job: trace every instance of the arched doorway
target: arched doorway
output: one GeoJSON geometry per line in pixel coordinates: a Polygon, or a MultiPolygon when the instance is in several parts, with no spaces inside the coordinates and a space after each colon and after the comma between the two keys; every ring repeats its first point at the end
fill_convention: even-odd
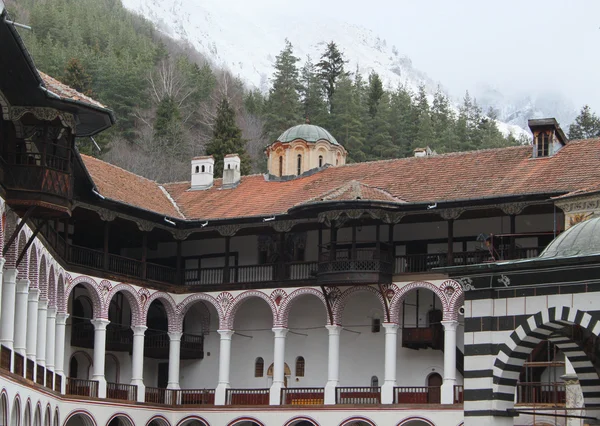
{"type": "Polygon", "coordinates": [[[14,401],[10,421],[10,425],[13,426],[21,426],[21,407],[20,400],[17,396],[14,401]]]}
{"type": "Polygon", "coordinates": [[[114,417],[108,422],[107,426],[135,426],[132,421],[128,418],[122,415],[118,415],[114,417]]]}
{"type": "Polygon", "coordinates": [[[443,380],[440,374],[436,373],[432,373],[427,377],[428,395],[428,403],[433,404],[437,404],[441,403],[441,387],[443,380]]]}
{"type": "Polygon", "coordinates": [[[23,426],[32,426],[31,419],[31,403],[32,402],[28,401],[24,412],[23,419],[23,426]]]}
{"type": "Polygon", "coordinates": [[[34,418],[33,423],[34,426],[42,426],[41,411],[40,406],[38,405],[35,410],[34,418]]]}
{"type": "Polygon", "coordinates": [[[65,424],[65,426],[97,426],[96,423],[90,415],[86,413],[78,413],[70,415],[65,424]]]}
{"type": "MultiPolygon", "coordinates": [[[[288,385],[288,379],[291,375],[291,371],[287,363],[285,363],[284,368],[284,386],[287,387],[288,385]]],[[[272,363],[267,370],[267,376],[272,382],[273,376],[273,372],[274,364],[272,363]]]]}
{"type": "Polygon", "coordinates": [[[94,345],[94,327],[91,321],[93,319],[94,309],[91,296],[87,288],[82,284],[78,284],[73,289],[69,297],[68,309],[70,325],[71,341],[71,346],[79,348],[93,349],[94,345]]]}
{"type": "Polygon", "coordinates": [[[93,365],[93,360],[91,356],[87,352],[81,351],[77,351],[72,354],[69,363],[69,377],[72,378],[87,380],[89,379],[91,373],[91,369],[93,365]]]}
{"type": "Polygon", "coordinates": [[[2,394],[0,402],[0,426],[8,426],[8,404],[6,394],[2,394]]]}
{"type": "Polygon", "coordinates": [[[146,368],[151,368],[158,372],[154,383],[148,382],[146,386],[151,386],[163,389],[167,388],[168,382],[168,366],[170,339],[168,333],[168,318],[165,306],[162,301],[157,299],[152,302],[148,310],[147,317],[147,329],[145,335],[145,344],[144,357],[151,359],[143,361],[146,368]]]}

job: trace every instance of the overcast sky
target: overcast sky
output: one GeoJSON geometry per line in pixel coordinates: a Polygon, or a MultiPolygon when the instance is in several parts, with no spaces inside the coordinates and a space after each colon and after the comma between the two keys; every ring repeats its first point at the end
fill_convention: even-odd
{"type": "Polygon", "coordinates": [[[507,94],[512,91],[532,93],[555,90],[570,99],[577,108],[587,102],[600,114],[600,0],[506,0],[500,1],[478,0],[301,0],[234,0],[243,8],[281,7],[298,14],[306,14],[307,19],[316,14],[362,25],[372,30],[412,59],[413,65],[429,74],[433,79],[441,82],[456,96],[468,89],[474,90],[479,83],[487,83],[507,94]]]}

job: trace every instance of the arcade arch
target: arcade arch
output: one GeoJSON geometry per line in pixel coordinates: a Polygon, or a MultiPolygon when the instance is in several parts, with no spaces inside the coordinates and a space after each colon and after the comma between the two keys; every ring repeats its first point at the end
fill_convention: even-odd
{"type": "Polygon", "coordinates": [[[70,414],[65,422],[65,426],[97,426],[97,425],[91,414],[83,411],[77,411],[70,414]]]}

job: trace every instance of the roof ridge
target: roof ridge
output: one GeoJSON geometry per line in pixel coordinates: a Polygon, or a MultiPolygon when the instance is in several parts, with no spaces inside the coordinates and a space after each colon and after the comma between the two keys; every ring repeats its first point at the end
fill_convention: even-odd
{"type": "Polygon", "coordinates": [[[135,176],[157,185],[157,186],[161,186],[160,185],[157,181],[153,180],[150,179],[125,169],[122,167],[95,157],[86,154],[80,153],[81,156],[87,158],[107,164],[110,166],[123,171],[127,173],[135,176]]]}

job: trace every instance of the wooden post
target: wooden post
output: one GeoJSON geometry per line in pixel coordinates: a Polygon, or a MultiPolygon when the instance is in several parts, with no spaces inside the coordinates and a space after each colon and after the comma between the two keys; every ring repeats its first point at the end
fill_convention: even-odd
{"type": "Polygon", "coordinates": [[[352,260],[356,260],[357,253],[356,248],[356,241],[357,237],[356,232],[357,232],[356,227],[354,224],[352,227],[352,237],[351,254],[351,258],[352,260]]]}
{"type": "Polygon", "coordinates": [[[230,241],[231,237],[226,235],[225,240],[225,258],[224,262],[223,281],[225,283],[230,283],[230,264],[229,260],[230,256],[230,241]]]}
{"type": "Polygon", "coordinates": [[[68,242],[69,230],[68,232],[69,224],[69,220],[67,217],[64,222],[64,239],[65,243],[64,252],[64,259],[68,261],[68,251],[69,253],[68,247],[69,243],[68,242]]]}
{"type": "Polygon", "coordinates": [[[142,272],[141,270],[142,279],[146,279],[147,277],[147,245],[148,233],[146,232],[142,232],[142,254],[141,258],[142,266],[142,272]]]}
{"type": "Polygon", "coordinates": [[[109,236],[110,222],[106,221],[104,223],[104,242],[103,249],[104,255],[103,262],[104,270],[108,272],[109,266],[109,236]]]}
{"type": "Polygon", "coordinates": [[[378,223],[376,226],[376,254],[380,260],[381,258],[382,260],[381,252],[380,233],[380,226],[378,223]]]}
{"type": "Polygon", "coordinates": [[[176,283],[182,285],[183,283],[182,264],[181,260],[182,258],[182,240],[177,240],[176,243],[176,283]]]}
{"type": "Polygon", "coordinates": [[[336,259],[336,255],[337,233],[337,229],[336,225],[334,221],[331,222],[330,241],[330,246],[329,261],[335,261],[336,259]]]}
{"type": "Polygon", "coordinates": [[[516,257],[516,240],[515,236],[516,232],[516,215],[511,213],[510,218],[510,251],[509,256],[510,254],[510,259],[515,259],[516,257]]]}
{"type": "Polygon", "coordinates": [[[416,328],[419,328],[419,291],[417,288],[416,293],[416,310],[415,308],[416,316],[416,328]]]}
{"type": "Polygon", "coordinates": [[[318,247],[319,261],[320,259],[320,255],[322,252],[322,243],[323,245],[322,236],[323,238],[322,231],[322,224],[319,225],[318,234],[318,247]]]}
{"type": "Polygon", "coordinates": [[[454,237],[453,232],[454,234],[453,229],[454,219],[449,219],[447,222],[448,243],[447,254],[447,264],[448,266],[452,266],[454,261],[453,246],[454,241],[453,240],[454,237]]]}
{"type": "Polygon", "coordinates": [[[279,253],[278,270],[279,270],[278,277],[280,281],[286,280],[285,279],[285,235],[284,231],[279,234],[279,240],[278,249],[279,253]]]}

